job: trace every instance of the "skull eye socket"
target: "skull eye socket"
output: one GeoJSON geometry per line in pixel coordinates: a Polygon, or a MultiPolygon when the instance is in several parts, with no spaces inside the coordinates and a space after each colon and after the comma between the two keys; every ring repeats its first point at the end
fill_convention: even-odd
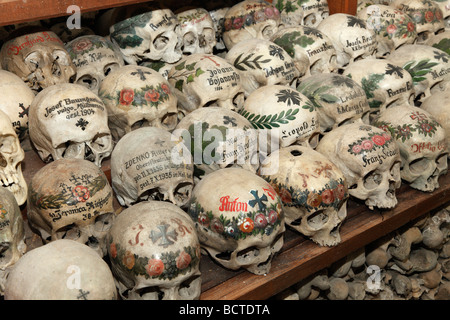
{"type": "Polygon", "coordinates": [[[196,41],[196,37],[193,32],[187,32],[183,37],[183,39],[185,46],[190,46],[194,45],[195,41],[196,41]]]}
{"type": "Polygon", "coordinates": [[[31,52],[24,60],[27,66],[32,73],[38,69],[42,59],[41,58],[40,54],[35,52],[31,52]]]}
{"type": "Polygon", "coordinates": [[[118,63],[112,63],[107,65],[104,68],[104,74],[105,78],[107,76],[113,71],[121,67],[119,65],[118,63]]]}
{"type": "Polygon", "coordinates": [[[166,130],[170,131],[174,129],[178,123],[178,113],[166,113],[161,120],[161,124],[166,130]]]}
{"type": "Polygon", "coordinates": [[[383,176],[379,173],[375,171],[370,171],[363,179],[363,184],[366,189],[370,190],[374,189],[380,185],[383,179],[383,176]]]}
{"type": "Polygon", "coordinates": [[[52,54],[54,60],[54,64],[56,62],[58,62],[58,64],[66,66],[70,65],[70,62],[68,54],[65,51],[61,50],[54,50],[52,54]]]}
{"type": "MultiPolygon", "coordinates": [[[[6,153],[9,154],[15,153],[17,151],[17,147],[15,138],[12,136],[3,136],[0,143],[0,154],[6,153]]],[[[0,163],[1,165],[1,161],[0,163]]]]}
{"type": "Polygon", "coordinates": [[[216,39],[216,35],[214,30],[211,28],[204,28],[202,33],[205,38],[205,39],[207,42],[211,42],[215,40],[216,39]]]}
{"type": "Polygon", "coordinates": [[[157,36],[153,42],[154,47],[158,50],[160,50],[164,49],[167,45],[169,41],[169,38],[161,34],[162,35],[157,36]]]}
{"type": "Polygon", "coordinates": [[[91,90],[97,87],[98,83],[97,80],[90,75],[83,75],[77,80],[77,84],[79,84],[86,87],[91,90]]]}
{"type": "Polygon", "coordinates": [[[315,212],[307,217],[307,224],[312,228],[316,230],[319,230],[327,223],[328,219],[329,218],[327,214],[325,214],[324,210],[319,210],[315,212]]]}
{"type": "Polygon", "coordinates": [[[274,33],[274,29],[272,25],[268,26],[266,26],[262,31],[262,33],[263,37],[267,39],[271,38],[274,33]]]}
{"type": "Polygon", "coordinates": [[[409,168],[412,173],[415,174],[420,175],[424,173],[428,168],[430,164],[429,160],[423,157],[414,160],[409,164],[409,168]]]}

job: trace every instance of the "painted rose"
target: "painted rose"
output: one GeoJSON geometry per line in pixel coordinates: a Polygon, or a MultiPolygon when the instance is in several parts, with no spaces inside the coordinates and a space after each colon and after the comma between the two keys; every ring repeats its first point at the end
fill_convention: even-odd
{"type": "Polygon", "coordinates": [[[261,229],[266,227],[268,223],[267,219],[265,215],[261,213],[259,213],[255,216],[255,220],[254,222],[256,227],[261,229]]]}
{"type": "Polygon", "coordinates": [[[135,263],[135,255],[129,251],[126,251],[124,256],[123,257],[122,262],[126,268],[130,269],[130,270],[134,267],[135,263]]]}
{"type": "Polygon", "coordinates": [[[278,221],[278,212],[274,210],[271,210],[269,213],[268,218],[268,222],[273,225],[274,224],[278,221]]]}
{"type": "Polygon", "coordinates": [[[270,18],[274,18],[275,14],[273,8],[271,7],[266,7],[264,11],[267,18],[272,19],[270,18]]]}
{"type": "Polygon", "coordinates": [[[357,144],[352,147],[352,152],[356,154],[360,153],[362,150],[361,145],[357,144]]]}
{"type": "Polygon", "coordinates": [[[233,29],[240,29],[243,25],[244,23],[244,19],[241,17],[235,17],[233,21],[233,29]]]}
{"type": "Polygon", "coordinates": [[[74,197],[80,202],[84,202],[89,199],[90,195],[89,190],[88,191],[87,187],[81,186],[79,185],[74,188],[72,192],[74,197]]]}
{"type": "Polygon", "coordinates": [[[145,99],[149,102],[157,102],[159,99],[160,95],[156,90],[152,89],[153,90],[148,90],[145,94],[145,99]]]}
{"type": "Polygon", "coordinates": [[[392,137],[391,136],[391,135],[387,133],[383,133],[382,135],[385,140],[386,141],[390,141],[392,137]]]}
{"type": "Polygon", "coordinates": [[[219,219],[215,218],[211,220],[211,226],[212,230],[213,230],[218,233],[221,234],[224,232],[224,227],[222,223],[219,219]]]}
{"type": "Polygon", "coordinates": [[[335,197],[336,197],[340,200],[344,199],[346,195],[346,189],[344,185],[342,184],[340,184],[336,187],[335,192],[335,197]]]}
{"type": "Polygon", "coordinates": [[[198,216],[198,222],[203,226],[208,227],[210,223],[210,219],[209,218],[206,214],[207,213],[201,212],[198,216]]]}
{"type": "Polygon", "coordinates": [[[164,263],[159,259],[149,259],[149,260],[146,266],[145,267],[146,271],[149,276],[158,276],[162,274],[164,270],[164,263]]]}
{"type": "Polygon", "coordinates": [[[415,29],[415,24],[412,22],[408,22],[407,27],[408,32],[414,32],[416,28],[415,29]]]}
{"type": "Polygon", "coordinates": [[[316,192],[311,192],[308,196],[307,200],[307,204],[312,207],[317,207],[321,204],[322,200],[320,194],[314,193],[316,192]]]}
{"type": "Polygon", "coordinates": [[[115,259],[117,256],[117,250],[116,245],[115,243],[111,243],[110,246],[110,251],[109,251],[112,258],[115,259]]]}
{"type": "Polygon", "coordinates": [[[120,91],[120,95],[119,100],[120,104],[128,106],[134,101],[134,91],[131,89],[123,89],[120,91]]]}
{"type": "Polygon", "coordinates": [[[385,138],[381,135],[375,135],[371,138],[372,140],[376,145],[381,146],[385,144],[385,138]]]}
{"type": "Polygon", "coordinates": [[[163,83],[162,85],[161,83],[161,88],[164,93],[166,94],[170,94],[170,90],[168,85],[163,83]]]}
{"type": "Polygon", "coordinates": [[[291,194],[287,189],[283,188],[281,188],[280,192],[279,190],[279,195],[283,203],[292,203],[292,198],[291,194]]]}
{"type": "Polygon", "coordinates": [[[322,201],[324,204],[328,205],[333,203],[335,199],[333,191],[329,189],[326,189],[321,193],[322,201]]]}
{"type": "Polygon", "coordinates": [[[252,219],[248,217],[243,220],[239,227],[242,232],[247,233],[251,233],[253,231],[254,227],[254,223],[252,219]]]}
{"type": "Polygon", "coordinates": [[[394,34],[396,32],[397,28],[394,24],[390,24],[392,25],[388,25],[386,29],[386,32],[389,34],[394,34]]]}
{"type": "Polygon", "coordinates": [[[89,39],[82,39],[73,44],[73,49],[77,52],[81,52],[85,50],[87,50],[91,48],[93,44],[92,43],[89,39]]]}
{"type": "Polygon", "coordinates": [[[436,20],[439,21],[443,19],[443,16],[441,10],[437,10],[434,12],[436,20]]]}
{"type": "Polygon", "coordinates": [[[425,21],[430,22],[432,22],[434,18],[434,13],[431,11],[427,11],[425,14],[425,21]]]}
{"type": "Polygon", "coordinates": [[[264,11],[258,11],[254,13],[254,18],[256,22],[262,22],[266,20],[266,17],[264,11]]]}
{"type": "Polygon", "coordinates": [[[362,141],[361,145],[362,149],[367,150],[369,150],[373,148],[373,142],[369,140],[365,140],[363,141],[362,141]]]}
{"type": "Polygon", "coordinates": [[[184,251],[182,251],[176,260],[176,265],[179,270],[184,269],[188,267],[191,262],[191,256],[187,253],[184,251]]]}

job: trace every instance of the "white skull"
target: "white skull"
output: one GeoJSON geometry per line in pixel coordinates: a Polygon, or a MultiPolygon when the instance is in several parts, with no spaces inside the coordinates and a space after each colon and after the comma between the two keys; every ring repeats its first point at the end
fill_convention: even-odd
{"type": "Polygon", "coordinates": [[[110,73],[102,82],[99,88],[99,96],[105,104],[108,114],[108,122],[113,138],[116,142],[127,133],[143,126],[149,126],[161,128],[170,131],[174,129],[177,123],[178,110],[177,107],[177,98],[174,94],[169,82],[159,73],[152,69],[140,66],[132,65],[126,65],[110,73]]]}
{"type": "Polygon", "coordinates": [[[15,263],[22,257],[26,250],[24,226],[24,222],[22,216],[19,206],[13,194],[4,187],[0,187],[0,269],[0,295],[3,295],[5,282],[10,271],[14,266],[15,263]]]}
{"type": "Polygon", "coordinates": [[[0,180],[1,184],[0,187],[5,187],[8,191],[12,192],[19,206],[20,206],[26,202],[27,194],[27,183],[26,183],[22,173],[22,162],[25,158],[25,154],[22,148],[18,137],[7,114],[0,110],[0,180]]]}
{"type": "Polygon", "coordinates": [[[377,46],[376,33],[370,28],[368,28],[365,21],[353,15],[341,13],[337,13],[329,16],[322,21],[317,27],[317,29],[329,37],[336,51],[338,68],[344,69],[347,64],[356,60],[366,58],[375,55],[377,46]]]}
{"type": "Polygon", "coordinates": [[[428,45],[414,44],[402,45],[399,49],[394,50],[387,59],[391,63],[399,66],[408,71],[412,77],[415,94],[415,102],[420,104],[423,99],[429,96],[434,92],[446,90],[449,86],[450,74],[450,55],[441,50],[428,45]]]}
{"type": "Polygon", "coordinates": [[[107,263],[91,249],[85,245],[76,242],[72,240],[60,239],[29,251],[18,261],[8,277],[5,287],[5,300],[117,300],[117,292],[113,275],[107,263]]]}
{"type": "Polygon", "coordinates": [[[109,156],[113,147],[112,137],[107,123],[108,119],[107,110],[100,98],[86,87],[76,84],[67,83],[51,86],[41,91],[35,98],[30,106],[29,119],[29,129],[30,139],[36,148],[41,159],[45,162],[65,158],[87,159],[100,167],[104,158],[109,156]]]}
{"type": "Polygon", "coordinates": [[[447,53],[448,54],[450,54],[450,28],[448,31],[446,28],[446,31],[440,33],[432,36],[427,40],[424,44],[437,48],[447,53]]]}
{"type": "Polygon", "coordinates": [[[180,23],[180,27],[179,32],[183,39],[183,53],[188,54],[199,53],[212,54],[216,43],[216,34],[213,21],[208,11],[202,8],[194,8],[196,9],[191,9],[175,14],[180,23]]]}
{"type": "Polygon", "coordinates": [[[340,227],[347,215],[347,201],[349,196],[347,190],[347,182],[341,171],[327,157],[316,151],[304,146],[290,146],[279,150],[269,155],[268,161],[278,156],[279,169],[276,174],[263,176],[279,194],[283,203],[286,224],[315,242],[322,246],[335,246],[341,242],[339,231],[340,227]]]}
{"type": "Polygon", "coordinates": [[[435,118],[437,122],[444,128],[447,142],[447,149],[450,150],[450,96],[450,91],[440,91],[436,92],[424,100],[421,105],[420,108],[426,111],[435,118]]]}
{"type": "Polygon", "coordinates": [[[278,10],[273,4],[263,0],[243,0],[230,8],[225,15],[223,32],[222,37],[227,48],[229,50],[240,42],[254,39],[269,40],[272,35],[277,32],[281,21],[280,14],[278,10]]]}
{"type": "Polygon", "coordinates": [[[375,115],[385,110],[386,108],[401,104],[409,103],[413,105],[414,93],[413,81],[411,75],[405,70],[397,65],[394,65],[387,60],[371,58],[367,59],[359,60],[349,64],[344,71],[343,75],[349,77],[358,83],[364,90],[366,94],[370,108],[371,115],[375,115]]]}
{"type": "Polygon", "coordinates": [[[296,3],[301,3],[300,5],[304,15],[302,25],[314,28],[318,26],[323,19],[326,19],[329,15],[328,0],[305,0],[303,1],[299,1],[296,3]]]}
{"type": "Polygon", "coordinates": [[[112,269],[120,296],[126,300],[194,300],[199,298],[201,290],[201,275],[199,266],[201,256],[199,240],[193,222],[183,210],[171,203],[156,201],[145,201],[134,205],[122,211],[115,222],[108,235],[108,251],[112,269]]]}
{"type": "Polygon", "coordinates": [[[117,23],[110,27],[110,37],[112,41],[118,45],[125,61],[129,64],[138,64],[144,60],[157,61],[161,60],[172,64],[182,58],[182,53],[181,49],[182,43],[181,38],[178,33],[179,23],[173,12],[169,9],[160,9],[151,11],[134,16],[117,23]]]}
{"type": "Polygon", "coordinates": [[[27,83],[30,88],[36,92],[55,84],[65,83],[70,82],[72,78],[76,73],[76,69],[71,60],[70,56],[64,47],[63,42],[52,32],[43,31],[19,36],[8,41],[3,45],[0,54],[0,59],[3,69],[14,73],[27,83]]]}
{"type": "Polygon", "coordinates": [[[332,129],[355,121],[369,123],[369,104],[364,89],[354,80],[345,76],[333,73],[322,73],[313,75],[302,80],[301,84],[297,88],[298,91],[308,97],[311,102],[311,108],[315,108],[318,112],[320,129],[321,133],[324,134],[332,129]]]}
{"type": "Polygon", "coordinates": [[[100,84],[109,73],[124,65],[123,59],[117,47],[108,39],[100,36],[92,35],[78,37],[65,45],[66,48],[70,55],[73,62],[77,69],[76,78],[74,82],[85,86],[97,94],[100,84]]]}
{"type": "Polygon", "coordinates": [[[357,16],[366,22],[367,28],[374,30],[377,41],[377,46],[376,57],[380,58],[388,56],[392,51],[404,44],[411,44],[415,42],[417,38],[416,24],[409,15],[404,12],[387,5],[371,5],[358,12],[357,16]]]}
{"type": "MultiPolygon", "coordinates": [[[[270,140],[275,139],[278,141],[277,145],[282,148],[295,144],[302,144],[313,148],[317,145],[319,136],[319,119],[317,111],[307,97],[291,87],[279,85],[271,85],[257,89],[247,97],[243,108],[238,112],[242,115],[251,123],[254,129],[261,130],[269,130],[271,136],[270,140]]],[[[268,151],[269,147],[265,148],[260,142],[260,151],[268,151]]],[[[276,150],[269,149],[272,152],[276,150]]]]}
{"type": "Polygon", "coordinates": [[[229,50],[225,57],[227,61],[240,71],[242,85],[246,96],[262,86],[277,84],[295,86],[298,79],[301,75],[295,65],[295,62],[283,48],[268,40],[251,39],[239,43],[229,50]]]}
{"type": "Polygon", "coordinates": [[[450,27],[450,1],[448,0],[435,0],[434,2],[438,5],[442,12],[445,25],[445,27],[446,29],[450,27]]]}
{"type": "Polygon", "coordinates": [[[31,227],[39,233],[42,239],[46,243],[60,239],[70,239],[87,245],[103,257],[106,253],[106,245],[105,240],[106,234],[114,220],[113,193],[107,178],[101,169],[91,162],[83,159],[61,159],[52,162],[39,169],[30,181],[27,208],[27,217],[31,227]]]}
{"type": "Polygon", "coordinates": [[[399,147],[402,162],[401,171],[401,176],[403,180],[407,181],[412,188],[422,191],[431,192],[439,187],[438,179],[442,175],[446,173],[448,168],[447,159],[448,153],[445,130],[435,119],[433,116],[423,109],[407,105],[402,105],[387,109],[377,118],[374,124],[389,133],[397,143],[399,147]]]}
{"type": "Polygon", "coordinates": [[[225,15],[226,13],[229,9],[229,7],[222,7],[224,8],[220,8],[214,9],[209,11],[210,16],[213,21],[215,33],[216,33],[216,43],[215,48],[219,51],[226,50],[226,47],[222,37],[223,32],[225,15]]]}
{"type": "Polygon", "coordinates": [[[328,36],[316,29],[305,26],[298,26],[294,27],[288,27],[280,30],[270,39],[276,44],[283,48],[291,57],[295,62],[301,74],[306,72],[302,72],[303,68],[309,64],[309,73],[306,73],[304,77],[311,74],[336,72],[337,70],[336,57],[337,59],[336,50],[328,37],[328,36]],[[305,56],[309,63],[305,62],[305,56]]]}
{"type": "Polygon", "coordinates": [[[175,141],[177,138],[182,140],[192,156],[198,172],[198,177],[229,166],[240,167],[255,173],[258,168],[258,138],[249,121],[238,113],[221,107],[210,107],[198,109],[190,113],[180,121],[173,133],[175,141]]]}
{"type": "Polygon", "coordinates": [[[172,67],[168,75],[169,83],[175,88],[175,92],[178,98],[180,111],[183,113],[188,113],[200,108],[208,106],[217,106],[232,110],[237,110],[241,108],[244,100],[244,94],[242,84],[241,76],[237,69],[231,65],[228,61],[215,55],[198,53],[186,56],[172,67]]]}
{"type": "Polygon", "coordinates": [[[299,25],[303,25],[304,12],[299,1],[293,0],[280,0],[276,2],[275,6],[280,13],[281,20],[280,25],[280,29],[299,26],[299,25]]]}
{"type": "Polygon", "coordinates": [[[30,89],[26,83],[14,73],[0,69],[0,110],[6,113],[12,122],[12,124],[20,140],[22,140],[26,137],[28,130],[28,113],[31,103],[35,96],[34,92],[30,89]]]}
{"type": "Polygon", "coordinates": [[[395,0],[389,5],[392,7],[400,10],[408,14],[412,18],[416,25],[417,37],[416,43],[421,44],[425,42],[432,35],[442,31],[445,27],[445,24],[442,11],[436,1],[420,0],[395,0]]]}
{"type": "Polygon", "coordinates": [[[191,157],[176,158],[176,152],[184,151],[183,157],[189,152],[177,149],[184,145],[178,145],[169,132],[160,128],[146,127],[137,129],[124,135],[116,145],[111,156],[111,174],[112,186],[119,201],[122,206],[129,206],[135,203],[148,199],[169,201],[179,206],[183,206],[189,200],[193,186],[193,166],[191,157]]]}
{"type": "Polygon", "coordinates": [[[243,268],[252,273],[260,275],[269,273],[273,256],[280,250],[284,242],[283,237],[285,229],[284,215],[281,200],[272,187],[262,178],[246,170],[238,168],[224,168],[209,174],[195,186],[188,212],[195,223],[201,245],[213,260],[226,268],[234,270],[243,268]]]}
{"type": "Polygon", "coordinates": [[[374,126],[356,123],[353,123],[334,129],[320,140],[316,150],[324,155],[334,163],[342,172],[347,180],[348,190],[350,195],[358,199],[363,200],[371,211],[374,207],[383,208],[393,208],[398,202],[394,191],[401,186],[400,167],[400,157],[399,148],[393,138],[381,129],[374,126]]]}

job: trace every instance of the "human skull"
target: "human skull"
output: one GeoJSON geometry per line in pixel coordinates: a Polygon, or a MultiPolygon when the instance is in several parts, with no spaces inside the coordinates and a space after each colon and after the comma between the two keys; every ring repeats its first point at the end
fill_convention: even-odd
{"type": "Polygon", "coordinates": [[[280,29],[299,26],[299,25],[303,25],[304,13],[300,3],[295,0],[280,0],[276,2],[275,6],[280,13],[281,22],[280,23],[280,29]]]}
{"type": "Polygon", "coordinates": [[[374,126],[357,123],[354,123],[333,129],[330,133],[324,136],[319,143],[316,150],[321,153],[333,162],[342,172],[347,180],[348,190],[350,195],[365,202],[366,206],[372,211],[375,207],[389,209],[395,207],[398,202],[394,191],[401,186],[400,167],[400,157],[399,148],[392,137],[381,129],[374,126]]]}
{"type": "Polygon", "coordinates": [[[20,140],[22,140],[28,135],[28,113],[31,103],[35,96],[34,93],[22,79],[15,74],[11,72],[3,70],[0,70],[0,110],[7,114],[11,121],[20,140]]]}
{"type": "Polygon", "coordinates": [[[37,171],[30,181],[27,205],[27,219],[34,230],[39,233],[44,243],[50,242],[59,239],[70,239],[87,245],[103,257],[106,253],[106,244],[105,240],[106,234],[114,220],[113,197],[112,189],[105,175],[101,169],[91,162],[83,159],[60,159],[46,165],[37,171]]]}
{"type": "Polygon", "coordinates": [[[0,180],[1,184],[0,187],[3,187],[12,192],[19,206],[23,205],[26,201],[28,188],[22,173],[22,163],[25,157],[24,149],[23,151],[18,137],[7,114],[0,110],[0,180]]]}
{"type": "Polygon", "coordinates": [[[226,13],[229,9],[229,7],[222,7],[224,8],[220,8],[214,9],[209,11],[210,16],[213,21],[215,33],[216,33],[216,42],[215,49],[219,51],[227,50],[226,49],[226,47],[222,37],[223,32],[225,15],[226,13]]]}
{"type": "Polygon", "coordinates": [[[325,34],[314,28],[299,25],[295,27],[288,27],[281,29],[275,34],[272,36],[271,41],[283,48],[291,57],[295,62],[297,67],[302,75],[302,68],[308,64],[304,62],[305,56],[309,61],[309,71],[304,77],[308,75],[320,73],[329,73],[337,71],[336,57],[336,50],[330,40],[325,34]]]}
{"type": "Polygon", "coordinates": [[[445,25],[445,27],[446,29],[450,27],[450,1],[448,0],[435,0],[434,2],[436,3],[441,10],[442,12],[445,25]]]}
{"type": "Polygon", "coordinates": [[[284,215],[281,200],[269,183],[256,174],[240,168],[224,168],[209,174],[195,186],[188,211],[195,224],[201,246],[210,256],[213,260],[226,268],[234,270],[243,268],[252,273],[260,275],[269,273],[273,256],[280,250],[283,244],[283,237],[285,229],[284,215]]]}
{"type": "Polygon", "coordinates": [[[407,71],[400,67],[389,62],[388,60],[371,58],[367,59],[359,60],[349,64],[344,71],[343,75],[349,77],[358,83],[364,90],[366,94],[370,108],[371,117],[375,116],[379,113],[384,111],[386,108],[401,104],[409,103],[413,105],[414,93],[413,81],[411,75],[407,71]]]}
{"type": "Polygon", "coordinates": [[[4,187],[0,187],[0,267],[0,295],[4,295],[4,287],[8,274],[18,260],[22,257],[26,250],[24,226],[24,222],[22,216],[19,206],[13,194],[4,187]]]}
{"type": "Polygon", "coordinates": [[[342,13],[335,13],[325,18],[316,28],[330,38],[330,40],[336,50],[338,68],[344,69],[347,64],[356,60],[366,58],[375,55],[377,46],[376,34],[372,29],[368,28],[366,22],[353,15],[342,13]]]}
{"type": "Polygon", "coordinates": [[[329,9],[327,0],[306,0],[296,3],[301,3],[300,5],[303,12],[303,20],[302,25],[315,28],[319,25],[321,21],[329,16],[329,9]]]}
{"type": "MultiPolygon", "coordinates": [[[[242,115],[251,123],[254,129],[261,130],[268,130],[271,136],[270,140],[276,139],[277,145],[282,148],[295,144],[302,144],[313,148],[317,145],[319,136],[319,124],[318,113],[307,97],[296,90],[288,86],[276,85],[271,85],[257,89],[247,97],[243,107],[239,112],[242,115]]],[[[260,142],[260,151],[269,151],[269,147],[266,147],[260,142]]],[[[271,149],[271,152],[276,151],[271,149]]]]}
{"type": "MultiPolygon", "coordinates": [[[[268,40],[251,39],[239,43],[227,52],[225,59],[237,69],[240,71],[242,85],[246,97],[251,93],[260,87],[275,84],[295,86],[298,79],[301,75],[295,65],[295,62],[283,48],[268,40]]],[[[303,70],[309,70],[309,66],[303,70]]]]}
{"type": "Polygon", "coordinates": [[[85,159],[94,162],[97,166],[101,166],[103,159],[109,156],[112,150],[113,146],[110,130],[107,123],[108,119],[107,111],[103,103],[96,94],[87,88],[78,84],[66,83],[49,87],[41,91],[31,103],[29,115],[29,130],[30,138],[43,162],[65,158],[85,159]]]}
{"type": "Polygon", "coordinates": [[[98,95],[98,89],[102,81],[108,74],[124,65],[123,59],[117,47],[108,39],[100,36],[92,35],[78,37],[66,44],[66,48],[70,55],[73,62],[77,69],[76,77],[74,82],[85,86],[98,95]]]}
{"type": "Polygon", "coordinates": [[[273,4],[263,0],[243,0],[230,8],[225,15],[223,32],[222,37],[227,48],[229,50],[240,42],[254,39],[269,40],[272,35],[277,32],[281,21],[280,14],[278,10],[273,4]]]}
{"type": "Polygon", "coordinates": [[[422,191],[431,192],[439,187],[438,178],[447,172],[448,165],[447,160],[448,152],[446,140],[445,130],[436,120],[433,116],[423,109],[408,105],[400,105],[388,109],[377,118],[374,124],[389,133],[397,143],[399,147],[402,162],[401,169],[401,176],[403,180],[407,181],[412,188],[422,191]]]}
{"type": "Polygon", "coordinates": [[[447,149],[450,150],[450,96],[450,92],[446,91],[440,91],[436,92],[424,100],[420,107],[422,109],[426,111],[444,128],[447,142],[447,149]]]}
{"type": "Polygon", "coordinates": [[[215,55],[198,53],[186,56],[172,67],[168,75],[169,83],[175,88],[175,92],[179,102],[179,108],[181,112],[185,114],[206,106],[217,106],[232,110],[237,110],[241,108],[244,100],[244,89],[243,91],[241,76],[238,70],[226,60],[215,55]]]}
{"type": "Polygon", "coordinates": [[[43,31],[19,36],[8,41],[3,45],[0,54],[0,58],[3,69],[14,73],[20,77],[33,91],[37,92],[54,84],[69,83],[76,73],[76,69],[71,60],[70,56],[66,50],[62,41],[52,32],[48,31],[43,31]]]}
{"type": "Polygon", "coordinates": [[[417,38],[416,24],[409,15],[404,12],[387,5],[371,5],[358,12],[357,17],[365,21],[368,28],[373,29],[376,35],[377,44],[376,57],[380,58],[388,56],[392,51],[404,44],[414,44],[417,38]]]}
{"type": "Polygon", "coordinates": [[[161,128],[170,131],[174,129],[177,123],[178,110],[177,107],[177,98],[174,93],[168,82],[161,74],[154,70],[146,67],[131,65],[126,65],[115,70],[106,76],[100,85],[99,90],[99,96],[105,104],[108,114],[108,124],[112,134],[113,138],[116,142],[127,133],[143,126],[149,126],[161,128]]]}
{"type": "Polygon", "coordinates": [[[173,140],[179,139],[182,140],[192,156],[198,173],[198,177],[208,174],[219,169],[231,166],[243,168],[255,173],[258,168],[258,138],[249,121],[238,113],[221,107],[209,107],[198,109],[190,113],[180,121],[173,133],[173,140]]]}
{"type": "Polygon", "coordinates": [[[336,127],[356,121],[360,122],[369,123],[369,104],[364,90],[355,80],[339,74],[331,73],[322,73],[313,75],[304,79],[297,88],[298,91],[308,97],[311,103],[310,107],[317,110],[321,134],[324,134],[336,127]]]}
{"type": "Polygon", "coordinates": [[[28,252],[16,263],[14,268],[10,273],[5,285],[5,300],[117,300],[117,293],[113,275],[107,263],[90,248],[73,240],[61,239],[36,248],[28,252]]]}
{"type": "Polygon", "coordinates": [[[439,91],[443,91],[447,89],[449,85],[450,75],[450,55],[441,50],[428,45],[414,44],[402,45],[399,49],[394,50],[387,59],[391,63],[399,66],[408,71],[412,77],[415,94],[415,103],[420,105],[421,101],[435,92],[439,91]]]}
{"type": "Polygon", "coordinates": [[[194,8],[196,9],[191,9],[175,14],[180,23],[180,28],[179,32],[183,39],[183,48],[182,50],[184,54],[203,53],[211,55],[216,44],[216,35],[214,23],[208,11],[202,8],[194,8]]]}
{"type": "Polygon", "coordinates": [[[165,62],[172,63],[176,62],[181,59],[182,55],[181,47],[182,43],[181,38],[178,33],[179,23],[173,12],[169,9],[159,9],[136,15],[115,24],[110,27],[110,38],[112,42],[117,44],[126,63],[135,65],[145,60],[156,61],[160,60],[165,62]]]}
{"type": "Polygon", "coordinates": [[[262,177],[269,182],[279,195],[283,203],[286,224],[321,246],[334,246],[340,243],[341,238],[339,232],[340,226],[347,215],[347,207],[348,193],[346,180],[340,169],[322,154],[310,148],[303,146],[291,146],[277,150],[269,155],[268,162],[274,157],[278,157],[279,169],[277,173],[262,177]]]}
{"type": "Polygon", "coordinates": [[[416,25],[417,39],[415,43],[422,44],[431,36],[444,30],[445,24],[442,11],[436,1],[420,0],[393,0],[390,6],[406,13],[412,18],[416,25]]]}
{"type": "Polygon", "coordinates": [[[121,206],[129,206],[134,203],[148,199],[169,201],[181,207],[189,200],[193,186],[193,166],[191,157],[186,157],[187,151],[181,150],[182,144],[178,145],[169,132],[161,128],[149,127],[144,127],[132,131],[123,136],[116,145],[111,156],[111,174],[112,186],[121,206]],[[177,152],[185,152],[178,157],[177,152]]]}
{"type": "Polygon", "coordinates": [[[145,201],[134,205],[122,211],[115,222],[108,235],[108,251],[112,269],[120,296],[126,300],[194,300],[199,298],[201,290],[201,274],[199,269],[200,257],[200,245],[194,224],[187,214],[174,204],[160,201],[145,201]]]}
{"type": "Polygon", "coordinates": [[[437,48],[447,53],[448,54],[450,54],[450,30],[447,30],[441,33],[431,36],[424,44],[437,48]]]}

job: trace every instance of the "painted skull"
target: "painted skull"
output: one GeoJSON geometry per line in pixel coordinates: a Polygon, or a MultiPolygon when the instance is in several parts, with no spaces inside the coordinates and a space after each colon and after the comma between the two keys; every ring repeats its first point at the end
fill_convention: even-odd
{"type": "Polygon", "coordinates": [[[70,239],[86,245],[103,257],[106,253],[106,245],[105,240],[106,234],[114,220],[113,193],[107,178],[101,169],[91,162],[83,159],[61,159],[50,163],[39,169],[30,181],[27,205],[27,217],[31,227],[41,236],[42,240],[46,243],[60,239],[70,239]]]}
{"type": "Polygon", "coordinates": [[[121,206],[129,206],[137,202],[144,201],[148,199],[153,200],[169,201],[181,207],[189,200],[193,186],[193,167],[191,157],[186,157],[188,152],[178,148],[184,146],[173,139],[171,133],[161,128],[147,127],[134,130],[123,136],[116,145],[111,156],[111,174],[112,186],[121,206]],[[177,157],[178,152],[183,153],[181,157],[177,157]]]}
{"type": "Polygon", "coordinates": [[[399,148],[392,137],[381,129],[374,126],[357,123],[354,123],[336,128],[322,138],[317,147],[316,150],[321,153],[333,162],[342,172],[347,180],[348,190],[349,194],[355,198],[364,201],[367,207],[372,211],[374,207],[383,208],[394,208],[398,202],[394,191],[399,188],[401,184],[400,171],[400,157],[399,148]]]}
{"type": "Polygon", "coordinates": [[[412,188],[422,191],[431,192],[439,187],[438,178],[447,172],[448,166],[447,159],[448,153],[445,130],[432,115],[423,109],[408,105],[401,105],[388,109],[375,120],[374,124],[389,133],[395,140],[399,146],[402,164],[401,167],[401,176],[403,180],[407,181],[412,188]]]}
{"type": "Polygon", "coordinates": [[[108,39],[100,36],[92,35],[78,37],[65,45],[66,48],[71,57],[72,61],[77,69],[76,78],[74,82],[85,86],[97,94],[100,84],[109,73],[124,65],[123,59],[117,47],[108,39]]]}
{"type": "Polygon", "coordinates": [[[277,173],[270,175],[264,175],[263,178],[269,182],[279,195],[283,203],[286,224],[321,246],[334,246],[340,243],[339,229],[347,214],[347,205],[348,195],[346,179],[342,173],[327,157],[316,151],[304,146],[290,146],[279,150],[269,155],[268,162],[274,157],[278,157],[279,169],[277,173]]]}
{"type": "Polygon", "coordinates": [[[62,41],[53,32],[47,31],[43,31],[19,36],[6,42],[2,47],[0,54],[0,59],[3,69],[14,73],[27,83],[33,91],[38,92],[52,85],[71,82],[76,73],[76,68],[72,62],[70,56],[66,50],[62,41]]]}
{"type": "Polygon", "coordinates": [[[224,267],[233,270],[243,268],[252,273],[260,275],[269,273],[273,256],[282,248],[285,226],[281,200],[273,188],[262,178],[246,170],[239,168],[224,168],[209,174],[195,186],[188,211],[195,224],[201,246],[209,254],[212,259],[224,267]]]}
{"type": "Polygon", "coordinates": [[[43,90],[36,96],[31,105],[29,115],[29,130],[30,138],[40,157],[45,162],[65,158],[86,159],[93,162],[100,167],[104,158],[109,156],[113,147],[111,134],[107,123],[108,119],[106,107],[97,95],[87,88],[77,84],[67,83],[52,86],[43,90]]]}
{"type": "Polygon", "coordinates": [[[193,222],[186,213],[174,204],[160,201],[146,201],[134,205],[122,211],[110,231],[108,237],[108,251],[112,269],[120,296],[126,300],[194,300],[199,298],[201,290],[201,275],[199,266],[201,256],[199,240],[193,222]]]}

